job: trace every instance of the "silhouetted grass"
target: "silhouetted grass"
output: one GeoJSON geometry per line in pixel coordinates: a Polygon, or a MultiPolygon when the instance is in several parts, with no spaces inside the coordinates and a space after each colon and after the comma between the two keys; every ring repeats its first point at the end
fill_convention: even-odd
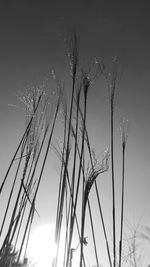
{"type": "Polygon", "coordinates": [[[51,113],[49,107],[49,96],[45,95],[45,92],[35,87],[23,99],[26,109],[26,129],[9,166],[0,188],[0,196],[4,191],[4,187],[14,162],[17,161],[17,165],[5,210],[0,231],[0,236],[4,235],[0,251],[0,260],[7,259],[13,246],[15,251],[20,239],[20,243],[17,255],[13,255],[17,263],[19,263],[22,255],[26,257],[33,222],[35,214],[39,214],[36,205],[36,201],[43,175],[44,170],[48,155],[52,146],[52,140],[60,109],[63,117],[63,126],[62,143],[53,146],[60,160],[60,165],[59,182],[57,195],[55,230],[55,242],[57,246],[57,251],[53,263],[53,267],[58,267],[60,244],[63,224],[65,228],[64,254],[62,266],[67,267],[72,266],[74,253],[80,247],[79,266],[87,266],[86,259],[84,253],[84,246],[88,244],[85,235],[85,229],[87,217],[87,207],[91,229],[92,240],[90,245],[93,245],[96,264],[100,267],[100,251],[97,240],[99,232],[95,233],[95,229],[92,206],[89,196],[93,186],[99,213],[96,223],[102,223],[102,229],[109,263],[110,267],[122,267],[125,262],[133,266],[137,266],[136,255],[136,233],[135,231],[132,240],[128,245],[128,249],[133,252],[125,258],[124,251],[125,246],[123,241],[124,231],[125,171],[125,157],[128,125],[127,121],[123,121],[121,126],[122,148],[122,168],[121,191],[121,202],[119,207],[121,207],[120,225],[119,230],[116,227],[116,180],[114,166],[114,156],[115,152],[114,141],[114,117],[116,91],[118,86],[119,79],[118,58],[114,58],[111,72],[107,74],[104,63],[99,63],[96,61],[93,68],[80,66],[78,39],[76,34],[73,30],[67,39],[68,53],[71,70],[71,97],[68,104],[65,94],[63,86],[56,75],[53,70],[53,77],[55,80],[58,93],[56,99],[54,111],[51,113]],[[105,78],[110,94],[110,150],[105,151],[100,161],[94,152],[90,140],[87,123],[88,99],[89,91],[95,80],[101,75],[105,78]],[[111,213],[112,225],[112,254],[111,252],[104,214],[97,182],[98,176],[108,171],[109,165],[109,157],[111,161],[111,182],[110,184],[112,193],[111,197],[112,209],[111,213]],[[20,173],[21,177],[12,212],[9,219],[8,216],[12,199],[20,173]],[[78,234],[78,244],[75,250],[73,247],[73,240],[76,230],[78,234]],[[8,226],[5,230],[6,220],[8,220],[8,226]],[[117,233],[121,234],[117,241],[117,233]]]}

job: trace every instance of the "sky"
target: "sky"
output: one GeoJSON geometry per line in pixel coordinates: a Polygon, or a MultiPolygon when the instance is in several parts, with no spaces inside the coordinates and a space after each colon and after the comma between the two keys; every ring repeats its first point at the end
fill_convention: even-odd
{"type": "MultiPolygon", "coordinates": [[[[46,78],[50,76],[51,70],[55,69],[59,76],[65,83],[67,93],[70,76],[66,45],[64,41],[66,34],[72,28],[76,29],[79,41],[79,54],[83,64],[90,64],[94,59],[103,60],[108,68],[111,64],[113,57],[117,55],[119,59],[119,65],[122,75],[116,98],[114,132],[115,130],[115,163],[117,196],[116,201],[120,201],[119,191],[120,185],[120,172],[121,156],[119,126],[120,120],[124,117],[129,120],[129,131],[126,152],[126,190],[125,219],[127,224],[132,225],[134,229],[139,223],[143,226],[150,226],[150,211],[149,207],[150,197],[149,191],[150,187],[149,169],[150,155],[150,145],[149,141],[150,131],[150,124],[149,120],[150,108],[149,100],[150,96],[150,22],[149,12],[150,6],[149,1],[98,1],[94,0],[58,1],[17,1],[1,1],[0,6],[0,129],[0,180],[1,182],[11,158],[17,146],[18,139],[22,136],[25,125],[25,119],[24,112],[21,108],[16,95],[23,91],[25,87],[40,83],[46,78]],[[10,106],[17,104],[18,108],[10,106]]],[[[90,135],[91,143],[98,153],[110,146],[109,121],[109,109],[108,90],[101,76],[95,83],[89,92],[87,125],[90,135]]],[[[55,215],[58,180],[52,178],[48,180],[46,173],[39,194],[38,207],[41,214],[39,224],[50,220],[55,222],[55,215]]],[[[101,194],[104,212],[109,231],[112,231],[109,222],[110,210],[109,195],[110,173],[98,182],[101,194]]],[[[51,176],[58,176],[59,161],[53,155],[51,176]]],[[[146,267],[150,261],[147,255],[142,258],[146,267]]],[[[104,267],[108,264],[103,256],[100,260],[104,267]]],[[[59,133],[56,133],[55,139],[59,138],[59,133]]],[[[49,171],[47,165],[45,173],[49,171]]],[[[91,200],[95,201],[92,194],[91,200]]],[[[102,246],[102,254],[105,254],[102,246]]],[[[95,221],[97,215],[95,210],[95,221]]],[[[94,264],[93,260],[90,264],[94,264]]]]}

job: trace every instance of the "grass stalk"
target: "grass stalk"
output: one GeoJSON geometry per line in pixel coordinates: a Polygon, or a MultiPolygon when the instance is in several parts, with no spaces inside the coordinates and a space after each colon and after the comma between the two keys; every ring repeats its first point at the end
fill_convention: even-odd
{"type": "Polygon", "coordinates": [[[128,131],[128,121],[123,120],[121,127],[122,146],[122,182],[121,199],[121,210],[120,227],[120,233],[119,250],[119,267],[121,267],[122,263],[122,249],[123,233],[124,217],[124,191],[125,175],[125,151],[127,139],[128,131]]]}
{"type": "Polygon", "coordinates": [[[118,78],[118,59],[116,56],[113,61],[113,69],[111,75],[110,73],[111,80],[109,84],[108,85],[110,92],[110,140],[111,158],[111,169],[112,187],[112,211],[113,229],[113,267],[116,267],[117,262],[116,261],[116,218],[115,209],[116,211],[115,202],[115,182],[114,163],[114,104],[115,94],[117,86],[118,78]]]}
{"type": "MultiPolygon", "coordinates": [[[[78,60],[78,44],[77,37],[75,33],[72,33],[71,37],[68,43],[70,51],[69,52],[70,61],[72,74],[72,88],[71,99],[69,115],[69,121],[67,137],[66,152],[64,168],[63,174],[62,185],[62,189],[60,201],[60,206],[59,213],[58,224],[59,234],[60,232],[62,222],[62,218],[64,202],[65,189],[66,185],[66,176],[69,158],[70,152],[70,143],[71,125],[72,121],[73,105],[74,99],[75,85],[77,68],[78,60]]],[[[58,238],[60,238],[59,236],[58,238]]]]}
{"type": "Polygon", "coordinates": [[[114,112],[113,107],[113,102],[112,100],[111,107],[111,170],[112,174],[111,172],[112,178],[112,202],[113,207],[112,211],[113,223],[113,267],[116,267],[116,224],[115,207],[115,185],[114,168],[114,150],[113,133],[113,121],[114,115],[113,117],[114,112]]]}
{"type": "Polygon", "coordinates": [[[125,165],[124,167],[125,159],[125,147],[123,144],[122,151],[122,158],[123,162],[122,171],[122,193],[121,208],[121,225],[120,234],[119,249],[119,267],[121,267],[122,261],[122,244],[123,232],[123,228],[124,216],[123,218],[124,212],[124,169],[125,165]]]}

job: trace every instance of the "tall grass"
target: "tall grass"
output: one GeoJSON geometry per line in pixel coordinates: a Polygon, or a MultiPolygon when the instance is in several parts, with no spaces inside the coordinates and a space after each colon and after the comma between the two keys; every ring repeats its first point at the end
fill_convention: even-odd
{"type": "Polygon", "coordinates": [[[70,144],[71,124],[72,119],[73,105],[75,88],[76,75],[78,62],[78,44],[77,37],[75,33],[74,33],[70,36],[70,40],[68,41],[69,53],[70,62],[71,68],[72,80],[72,84],[71,101],[70,106],[68,128],[66,146],[66,151],[64,160],[64,164],[62,183],[62,187],[60,199],[60,205],[58,213],[58,216],[56,224],[57,225],[56,232],[56,242],[58,245],[60,238],[60,234],[62,222],[62,216],[64,203],[64,199],[66,187],[66,179],[68,164],[69,160],[70,148],[70,144]]]}
{"type": "Polygon", "coordinates": [[[58,267],[62,227],[65,226],[65,233],[63,267],[68,267],[72,265],[76,251],[73,247],[73,240],[77,230],[78,238],[78,246],[80,249],[79,262],[79,266],[87,266],[84,253],[84,245],[88,245],[85,235],[87,214],[89,217],[89,222],[91,227],[92,243],[94,250],[95,259],[97,266],[100,266],[100,250],[98,246],[97,237],[95,233],[95,224],[91,204],[90,193],[94,184],[95,195],[99,213],[98,222],[102,222],[102,229],[109,263],[110,267],[122,266],[124,218],[124,210],[125,156],[125,152],[127,137],[127,122],[123,121],[121,129],[122,143],[122,172],[121,205],[119,252],[117,256],[116,209],[116,187],[114,163],[114,111],[116,91],[119,79],[118,72],[118,58],[114,58],[112,71],[110,75],[106,74],[104,63],[95,62],[94,68],[80,67],[79,60],[79,54],[78,39],[76,33],[72,32],[67,41],[69,59],[71,70],[71,95],[69,105],[67,102],[63,86],[54,72],[53,73],[56,83],[58,93],[53,112],[51,113],[49,107],[49,97],[42,91],[35,87],[23,99],[26,109],[26,129],[15,153],[1,185],[0,190],[0,194],[2,194],[11,169],[15,161],[17,161],[17,165],[0,230],[0,236],[4,235],[4,230],[10,206],[15,189],[19,174],[21,173],[19,188],[16,195],[15,201],[6,232],[0,251],[0,258],[6,255],[8,250],[9,246],[13,244],[15,249],[20,241],[17,259],[18,264],[22,256],[26,257],[32,226],[35,214],[39,215],[36,205],[36,201],[43,175],[48,155],[52,146],[52,140],[60,109],[63,116],[63,126],[62,143],[53,146],[60,160],[60,171],[58,189],[58,195],[56,207],[55,236],[55,242],[57,247],[57,251],[53,263],[53,267],[58,267]],[[110,153],[106,150],[100,162],[91,147],[87,123],[89,91],[93,84],[100,74],[104,75],[110,92],[110,153]],[[111,256],[110,247],[102,205],[98,186],[97,182],[97,178],[107,171],[109,166],[109,156],[111,160],[112,220],[113,251],[111,256]],[[119,254],[119,262],[116,261],[119,254]],[[88,208],[89,213],[85,212],[88,208]]]}
{"type": "MultiPolygon", "coordinates": [[[[31,131],[32,125],[34,123],[34,119],[39,106],[40,102],[41,101],[43,92],[41,91],[37,91],[37,94],[33,96],[32,100],[32,111],[26,130],[13,157],[10,165],[7,171],[2,184],[1,188],[1,192],[2,190],[7,178],[13,163],[15,159],[20,147],[21,147],[21,157],[19,158],[19,162],[17,168],[14,180],[11,191],[9,197],[6,209],[2,223],[1,230],[1,235],[3,229],[6,218],[10,203],[12,195],[15,185],[22,159],[23,159],[23,154],[31,131]]],[[[22,188],[22,181],[18,193],[14,207],[10,221],[8,230],[2,246],[0,252],[0,253],[7,248],[7,245],[11,243],[10,238],[12,241],[13,237],[13,235],[11,238],[11,234],[14,235],[13,226],[15,230],[16,228],[16,224],[20,215],[20,211],[18,214],[16,218],[15,217],[18,205],[21,192],[22,188]]],[[[25,158],[25,163],[23,171],[23,176],[22,180],[23,182],[25,178],[28,165],[31,154],[32,149],[30,149],[30,150],[25,158]]]]}
{"type": "Polygon", "coordinates": [[[51,130],[49,136],[47,147],[45,153],[45,154],[42,165],[41,169],[37,183],[37,184],[31,206],[28,218],[26,225],[26,226],[23,237],[20,248],[18,256],[18,261],[19,263],[21,253],[22,251],[22,249],[26,235],[27,235],[27,231],[29,226],[30,220],[32,219],[33,209],[34,211],[36,197],[38,192],[42,177],[43,173],[47,158],[50,147],[51,142],[53,134],[56,121],[56,120],[58,113],[60,103],[60,99],[58,97],[58,99],[55,112],[54,115],[54,117],[51,130]]]}
{"type": "Polygon", "coordinates": [[[116,267],[116,223],[115,206],[115,183],[114,166],[114,100],[117,82],[117,71],[118,65],[117,58],[115,58],[114,61],[114,63],[112,75],[110,87],[111,92],[110,93],[110,106],[111,112],[110,110],[111,116],[110,114],[111,128],[111,163],[112,181],[112,202],[113,208],[112,208],[113,226],[113,266],[116,267]]]}
{"type": "Polygon", "coordinates": [[[8,200],[8,201],[2,222],[1,230],[1,234],[5,230],[6,234],[4,232],[5,237],[2,244],[0,252],[0,258],[6,256],[8,250],[7,248],[10,244],[14,244],[14,247],[17,247],[18,239],[22,239],[20,248],[18,252],[18,262],[19,262],[26,236],[28,231],[28,236],[26,244],[26,250],[30,232],[31,226],[33,221],[34,213],[39,214],[35,207],[35,201],[38,191],[50,146],[55,124],[59,108],[60,102],[60,97],[58,97],[54,119],[51,130],[49,135],[49,139],[42,166],[39,178],[36,182],[35,177],[36,171],[42,151],[46,142],[46,138],[48,131],[50,127],[50,123],[52,116],[50,113],[47,121],[47,107],[49,104],[49,95],[43,92],[44,88],[33,87],[29,92],[29,93],[22,97],[26,110],[26,115],[27,127],[24,135],[22,139],[22,143],[20,142],[14,157],[13,158],[4,179],[2,184],[1,189],[2,190],[15,159],[18,163],[13,183],[8,200]],[[20,182],[20,186],[16,196],[16,199],[12,213],[11,218],[7,218],[7,216],[15,186],[18,176],[19,170],[21,174],[21,168],[22,170],[22,177],[20,182]],[[9,221],[8,228],[7,230],[3,229],[5,225],[6,220],[9,221]],[[27,215],[28,206],[30,206],[31,215],[27,215]],[[20,155],[16,157],[20,147],[20,155]]]}

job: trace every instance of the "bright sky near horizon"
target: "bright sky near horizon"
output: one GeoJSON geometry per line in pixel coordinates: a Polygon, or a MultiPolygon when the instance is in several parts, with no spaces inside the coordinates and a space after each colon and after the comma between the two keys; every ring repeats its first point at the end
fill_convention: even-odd
{"type": "MultiPolygon", "coordinates": [[[[27,86],[41,83],[45,78],[50,76],[51,70],[55,69],[61,79],[65,82],[66,92],[70,81],[69,66],[64,37],[69,28],[76,29],[79,41],[79,52],[83,64],[90,64],[96,58],[100,60],[103,59],[107,66],[111,66],[111,61],[116,54],[119,58],[119,62],[122,73],[115,106],[115,160],[117,203],[120,203],[121,157],[119,123],[122,117],[128,118],[130,126],[126,151],[125,213],[126,229],[128,224],[135,228],[139,221],[142,226],[150,226],[150,210],[149,206],[150,200],[150,125],[149,119],[150,113],[150,13],[150,1],[103,1],[99,0],[53,1],[1,1],[0,6],[0,130],[0,182],[1,182],[9,164],[25,126],[24,110],[13,107],[8,104],[21,106],[15,96],[27,86]]],[[[109,121],[109,105],[107,87],[100,76],[89,92],[87,125],[89,132],[91,143],[98,153],[110,146],[109,121]]],[[[52,168],[50,172],[47,164],[44,178],[42,182],[37,202],[37,208],[40,214],[40,219],[36,218],[36,224],[48,223],[48,221],[55,222],[55,213],[58,189],[58,174],[59,162],[53,152],[50,156],[52,168]]],[[[106,223],[110,234],[111,228],[110,219],[111,215],[110,196],[110,172],[98,180],[106,223]]],[[[143,260],[143,266],[147,266],[150,261],[146,242],[141,249],[141,253],[144,253],[143,260]]],[[[106,254],[103,246],[100,262],[106,267],[108,263],[105,259],[106,254]]],[[[95,221],[98,213],[94,205],[95,198],[92,191],[91,198],[91,205],[93,205],[95,221]]],[[[60,137],[58,131],[55,135],[54,142],[60,137]]],[[[89,256],[88,260],[90,265],[94,263],[89,256]]],[[[85,248],[89,253],[90,245],[85,248]]],[[[103,239],[101,232],[99,240],[103,239]]],[[[98,233],[98,227],[96,222],[96,230],[98,233]]]]}

